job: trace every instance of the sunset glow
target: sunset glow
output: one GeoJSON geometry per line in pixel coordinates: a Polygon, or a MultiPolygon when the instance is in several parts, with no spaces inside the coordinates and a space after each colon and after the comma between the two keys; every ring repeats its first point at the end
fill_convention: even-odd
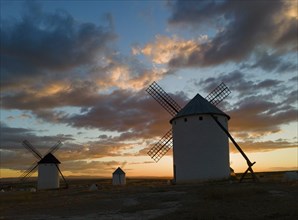
{"type": "MultiPolygon", "coordinates": [[[[218,107],[231,117],[229,121],[229,130],[252,162],[256,161],[254,171],[298,170],[298,108],[297,1],[280,0],[272,1],[77,1],[18,1],[0,0],[1,8],[1,178],[20,176],[37,159],[21,145],[26,138],[42,155],[60,139],[64,144],[55,154],[61,162],[61,169],[65,176],[85,176],[110,177],[117,167],[121,167],[128,177],[143,176],[173,177],[172,149],[156,164],[146,153],[171,127],[170,116],[145,90],[154,80],[182,107],[198,93],[204,97],[223,81],[232,92],[218,107]]],[[[241,173],[247,169],[246,161],[230,142],[230,163],[235,172],[241,173]]]]}

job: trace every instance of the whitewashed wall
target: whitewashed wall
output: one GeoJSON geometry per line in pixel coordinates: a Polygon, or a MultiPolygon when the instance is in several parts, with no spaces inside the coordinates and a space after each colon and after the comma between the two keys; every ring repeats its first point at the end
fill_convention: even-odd
{"type": "Polygon", "coordinates": [[[112,177],[112,184],[115,185],[125,185],[126,183],[126,179],[125,174],[113,174],[112,177]]]}
{"type": "MultiPolygon", "coordinates": [[[[229,150],[228,137],[216,123],[210,115],[193,115],[175,119],[172,121],[173,135],[173,143],[174,175],[177,183],[181,182],[202,181],[222,179],[229,178],[230,173],[229,156],[229,150]],[[199,120],[201,116],[203,120],[199,120]]],[[[227,117],[221,115],[217,115],[218,120],[228,129],[227,117]]]]}
{"type": "Polygon", "coordinates": [[[60,184],[59,177],[59,172],[55,164],[46,164],[41,163],[43,164],[39,164],[38,169],[38,184],[37,188],[40,189],[52,189],[59,188],[59,182],[60,184]]]}

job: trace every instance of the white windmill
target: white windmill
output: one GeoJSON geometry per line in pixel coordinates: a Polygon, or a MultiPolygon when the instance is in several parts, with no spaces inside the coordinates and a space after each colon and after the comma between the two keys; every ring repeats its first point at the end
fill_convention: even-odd
{"type": "Polygon", "coordinates": [[[34,173],[37,167],[38,167],[38,179],[37,188],[40,189],[56,189],[60,187],[60,182],[59,173],[64,181],[66,187],[68,187],[68,185],[59,167],[60,161],[52,154],[56,151],[57,151],[60,146],[63,144],[59,141],[46,153],[44,157],[42,157],[41,153],[40,153],[26,140],[25,139],[22,143],[24,147],[28,150],[39,160],[38,162],[34,162],[30,168],[23,172],[21,176],[20,177],[20,181],[24,181],[34,173]]]}
{"type": "Polygon", "coordinates": [[[157,162],[162,158],[173,145],[173,161],[174,179],[175,183],[198,181],[216,180],[221,179],[226,179],[230,177],[229,154],[229,138],[245,159],[248,165],[248,168],[241,177],[240,181],[242,181],[247,172],[250,171],[254,180],[258,180],[251,167],[256,163],[251,163],[248,158],[233,138],[228,131],[228,121],[230,117],[215,106],[230,94],[230,90],[222,83],[217,87],[205,98],[197,94],[183,109],[154,81],[146,90],[161,106],[169,112],[173,117],[170,121],[172,128],[149,150],[148,155],[157,162]]]}

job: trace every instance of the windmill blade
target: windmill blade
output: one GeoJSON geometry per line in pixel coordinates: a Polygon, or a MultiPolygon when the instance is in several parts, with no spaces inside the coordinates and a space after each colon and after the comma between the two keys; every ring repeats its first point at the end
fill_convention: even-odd
{"type": "Polygon", "coordinates": [[[56,163],[55,165],[61,176],[66,186],[64,187],[68,188],[68,184],[60,169],[58,165],[56,163]]]}
{"type": "Polygon", "coordinates": [[[29,177],[34,173],[36,168],[37,168],[38,164],[37,162],[34,162],[30,167],[21,174],[19,178],[20,178],[20,181],[25,181],[25,179],[29,177]]]}
{"type": "Polygon", "coordinates": [[[158,162],[169,150],[172,146],[173,143],[172,138],[172,129],[170,129],[153,147],[149,150],[147,154],[156,162],[158,162]]]}
{"type": "Polygon", "coordinates": [[[223,82],[218,86],[204,98],[211,103],[211,104],[216,105],[218,104],[230,94],[231,92],[226,85],[223,82]]]}
{"type": "Polygon", "coordinates": [[[52,153],[52,154],[58,150],[63,144],[60,140],[59,140],[53,147],[49,149],[49,151],[44,155],[50,154],[48,153],[52,153]]]}
{"type": "Polygon", "coordinates": [[[22,142],[22,143],[24,147],[28,150],[38,159],[42,159],[42,155],[31,145],[29,141],[25,140],[22,142]]]}
{"type": "Polygon", "coordinates": [[[146,90],[159,104],[173,116],[175,116],[181,109],[181,108],[166,92],[154,81],[146,90]]]}

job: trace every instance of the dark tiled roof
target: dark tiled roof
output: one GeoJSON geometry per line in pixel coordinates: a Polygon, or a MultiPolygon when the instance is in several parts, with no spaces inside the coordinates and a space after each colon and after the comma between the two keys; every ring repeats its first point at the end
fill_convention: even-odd
{"type": "Polygon", "coordinates": [[[229,120],[230,118],[230,117],[222,111],[202,97],[201,95],[197,94],[186,106],[179,111],[175,117],[171,119],[171,123],[174,119],[186,116],[202,114],[210,114],[221,115],[226,116],[229,120]]]}
{"type": "Polygon", "coordinates": [[[59,164],[61,163],[53,154],[49,153],[41,159],[38,163],[39,164],[50,163],[55,164],[59,164]]]}
{"type": "Polygon", "coordinates": [[[115,174],[125,174],[125,172],[119,167],[112,173],[115,174]]]}

